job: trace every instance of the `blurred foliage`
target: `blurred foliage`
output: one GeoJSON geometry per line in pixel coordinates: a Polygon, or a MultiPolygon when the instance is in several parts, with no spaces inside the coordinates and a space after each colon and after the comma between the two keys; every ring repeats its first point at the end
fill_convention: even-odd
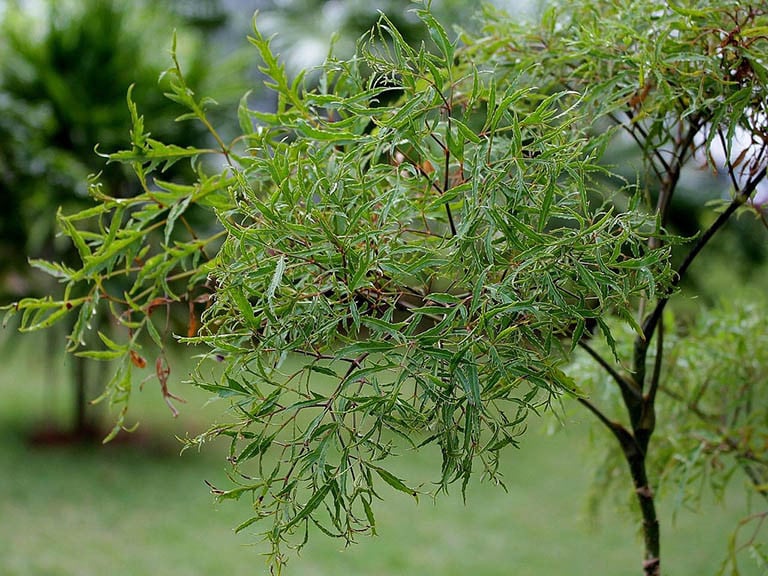
{"type": "MultiPolygon", "coordinates": [[[[698,307],[695,319],[678,318],[670,309],[666,314],[667,331],[659,387],[660,398],[657,404],[657,426],[654,448],[649,454],[649,464],[656,479],[654,489],[679,512],[683,509],[698,510],[711,494],[720,502],[731,484],[744,487],[755,514],[745,518],[734,533],[722,569],[722,574],[738,574],[739,566],[755,561],[766,567],[768,554],[760,528],[768,519],[768,512],[761,510],[760,500],[768,493],[768,392],[768,335],[764,328],[768,320],[768,300],[762,291],[738,290],[738,298],[722,298],[715,306],[698,307]]],[[[600,402],[618,412],[623,400],[608,376],[586,353],[574,357],[571,374],[587,388],[598,391],[600,402]]],[[[624,463],[619,445],[606,447],[601,441],[602,462],[595,470],[595,482],[591,496],[591,507],[594,513],[604,504],[606,494],[616,490],[623,477],[624,463]]],[[[633,345],[633,333],[617,323],[613,327],[621,356],[630,356],[633,345]]],[[[597,345],[601,353],[610,353],[604,345],[597,345]]],[[[656,361],[656,353],[651,351],[651,360],[656,361]]]]}
{"type": "MultiPolygon", "coordinates": [[[[260,28],[266,36],[276,35],[272,40],[273,49],[282,59],[290,76],[323,63],[333,43],[333,53],[341,59],[354,55],[359,37],[373,28],[383,12],[407,42],[415,46],[429,39],[415,12],[421,3],[410,0],[381,0],[373,3],[363,0],[276,0],[271,7],[264,9],[258,19],[260,28]]],[[[460,0],[434,0],[431,4],[431,11],[443,22],[460,24],[469,28],[472,24],[476,7],[460,0]]]]}
{"type": "MultiPolygon", "coordinates": [[[[77,250],[69,239],[58,234],[58,220],[62,215],[74,213],[93,205],[87,189],[90,176],[95,173],[115,197],[131,197],[141,189],[129,169],[107,161],[107,154],[119,148],[129,135],[131,121],[126,102],[126,91],[133,85],[132,95],[153,118],[153,135],[168,140],[204,144],[208,137],[205,128],[189,122],[174,122],[180,108],[162,94],[169,82],[160,78],[167,65],[173,27],[184,46],[179,55],[189,71],[190,89],[203,89],[234,108],[230,81],[207,85],[213,65],[226,74],[228,61],[217,62],[202,30],[186,24],[172,8],[148,2],[124,3],[108,0],[66,1],[52,0],[36,4],[7,3],[0,24],[0,60],[4,63],[0,75],[0,196],[4,200],[0,225],[0,295],[20,296],[58,292],[47,276],[31,274],[26,259],[54,258],[68,264],[77,261],[77,250]]],[[[104,378],[86,369],[82,359],[75,364],[74,434],[86,440],[93,431],[90,424],[88,378],[104,378]]],[[[191,176],[189,166],[173,166],[165,176],[171,179],[191,176]]],[[[198,11],[194,19],[195,26],[215,26],[220,21],[198,11]]],[[[242,64],[235,62],[238,71],[236,93],[243,91],[242,64]]],[[[52,384],[69,380],[60,370],[52,374],[52,384]]],[[[108,330],[100,315],[87,321],[108,330]]],[[[51,356],[55,340],[51,338],[46,356],[51,356]]]]}
{"type": "MultiPolygon", "coordinates": [[[[153,119],[154,136],[172,141],[205,142],[206,132],[190,122],[172,122],[179,109],[156,88],[160,74],[166,67],[172,27],[176,25],[183,49],[179,57],[184,60],[191,89],[205,87],[213,64],[203,34],[180,21],[177,15],[158,4],[137,2],[129,5],[111,0],[89,0],[85,2],[52,1],[23,9],[14,3],[6,6],[1,24],[0,59],[4,62],[0,79],[0,192],[5,204],[0,222],[0,260],[3,273],[11,267],[20,272],[27,256],[63,257],[69,261],[72,247],[66,239],[55,240],[57,209],[69,214],[92,204],[87,192],[88,174],[97,173],[113,194],[123,197],[137,193],[138,185],[123,166],[108,163],[103,155],[120,147],[128,135],[130,121],[125,96],[128,86],[135,84],[134,97],[153,119]]],[[[208,85],[208,92],[226,98],[227,94],[208,85]]],[[[31,285],[21,284],[15,290],[33,289],[31,285]]]]}

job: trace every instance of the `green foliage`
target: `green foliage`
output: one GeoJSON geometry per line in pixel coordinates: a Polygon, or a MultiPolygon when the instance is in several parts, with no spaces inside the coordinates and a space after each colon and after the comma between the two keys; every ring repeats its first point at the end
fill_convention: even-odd
{"type": "MultiPolygon", "coordinates": [[[[3,269],[7,264],[20,270],[25,256],[69,259],[71,243],[55,238],[57,208],[67,215],[92,206],[87,190],[88,173],[97,173],[114,196],[129,196],[139,188],[129,168],[115,164],[109,166],[93,149],[113,150],[123,146],[132,121],[124,105],[127,87],[135,84],[134,95],[143,111],[156,120],[155,138],[189,143],[202,142],[204,131],[190,123],[173,123],[174,106],[156,89],[158,75],[167,65],[168,11],[138,3],[129,10],[109,0],[83,2],[43,2],[37,15],[15,5],[8,6],[2,15],[0,53],[5,64],[0,77],[0,194],[4,200],[4,216],[0,221],[0,251],[4,256],[3,269]]],[[[195,86],[202,82],[208,67],[194,30],[176,23],[184,40],[188,84],[195,86]]]]}
{"type": "MultiPolygon", "coordinates": [[[[427,9],[416,11],[431,43],[412,48],[385,15],[362,41],[355,58],[328,57],[311,83],[290,75],[256,25],[251,40],[263,62],[261,69],[278,98],[274,112],[251,110],[245,95],[237,112],[242,134],[227,144],[208,117],[208,101],[190,89],[177,59],[167,73],[169,97],[210,132],[214,148],[172,145],[150,137],[130,93],[131,149],[110,154],[110,162],[131,165],[143,189],[139,196],[121,200],[92,181],[93,208],[59,220],[79,252],[79,266],[36,263],[66,284],[63,299],[24,300],[6,309],[20,313],[22,330],[45,327],[67,315],[78,314],[71,346],[78,349],[94,310],[105,305],[125,331],[121,342],[102,335],[103,349],[79,353],[120,363],[105,393],[123,409],[113,434],[122,427],[134,370],[143,368],[144,333],[159,350],[154,369],[170,405],[164,347],[170,331],[153,312],[182,305],[190,312],[185,342],[208,346],[207,358],[224,364],[215,378],[202,362],[196,384],[231,402],[229,417],[193,442],[230,436],[233,488],[211,488],[222,499],[250,498],[254,514],[237,529],[261,525],[275,570],[283,566],[285,546],[302,546],[312,526],[347,541],[375,530],[374,503],[389,488],[416,497],[427,489],[399,476],[388,460],[403,449],[435,443],[443,456],[437,490],[459,481],[463,491],[474,471],[498,483],[499,452],[517,443],[529,415],[549,408],[556,399],[575,398],[611,432],[629,469],[644,524],[644,575],[659,575],[659,530],[649,465],[670,450],[650,443],[661,418],[684,438],[698,412],[714,413],[694,400],[705,380],[689,381],[663,365],[664,357],[680,366],[679,353],[699,363],[701,353],[683,344],[664,342],[666,306],[695,259],[734,213],[745,205],[765,175],[766,72],[759,55],[766,48],[764,11],[726,2],[707,9],[643,2],[574,2],[547,11],[539,29],[520,31],[504,15],[487,9],[484,33],[455,40],[427,9]],[[694,241],[684,245],[666,230],[669,208],[684,165],[706,157],[717,140],[730,152],[737,127],[751,135],[757,144],[727,161],[733,197],[694,241]],[[616,185],[616,174],[598,162],[624,131],[647,161],[637,185],[616,185]],[[578,346],[606,373],[617,402],[600,407],[595,388],[582,386],[569,362],[578,346]],[[165,180],[163,170],[188,159],[196,177],[186,184],[165,180]],[[214,212],[221,229],[211,229],[188,217],[195,210],[214,212]],[[672,269],[672,248],[683,262],[672,269]]],[[[707,433],[742,446],[743,419],[707,433]]],[[[765,417],[758,390],[748,426],[765,417]]],[[[700,338],[701,351],[726,343],[700,338]]]]}
{"type": "MultiPolygon", "coordinates": [[[[656,442],[648,460],[655,477],[654,488],[674,504],[675,514],[684,509],[699,509],[710,493],[719,501],[725,498],[727,488],[734,484],[745,485],[748,498],[756,503],[768,489],[768,420],[765,380],[768,363],[765,330],[765,305],[761,295],[750,302],[731,302],[725,299],[716,307],[702,309],[696,319],[689,323],[668,313],[664,321],[670,326],[665,336],[665,352],[660,377],[656,442]]],[[[759,511],[741,520],[733,534],[728,556],[722,567],[722,574],[738,574],[738,566],[745,564],[744,555],[762,559],[766,552],[758,536],[766,514],[759,511]]],[[[615,410],[622,400],[613,390],[609,376],[586,355],[578,355],[571,367],[571,374],[587,388],[600,390],[601,399],[615,410]]],[[[621,476],[622,461],[619,446],[615,446],[596,473],[595,507],[621,476]]],[[[629,354],[632,346],[632,333],[615,325],[614,330],[622,354],[629,354]]]]}
{"type": "MultiPolygon", "coordinates": [[[[765,8],[736,2],[695,2],[663,5],[655,2],[578,2],[551,6],[538,29],[511,32],[505,16],[489,11],[484,40],[476,45],[500,75],[514,75],[520,66],[526,67],[527,81],[554,93],[565,88],[578,92],[587,111],[583,126],[603,148],[630,139],[644,158],[644,170],[637,175],[638,190],[658,226],[652,247],[673,243],[677,263],[674,286],[682,285],[693,262],[734,213],[740,210],[765,180],[765,130],[768,75],[762,55],[767,47],[765,8]],[[670,236],[671,209],[684,167],[698,164],[721,170],[727,176],[731,190],[721,194],[717,216],[708,216],[695,241],[684,245],[670,236]],[[725,150],[719,165],[712,148],[725,150]]],[[[670,341],[679,330],[673,317],[663,320],[668,295],[654,301],[640,301],[636,307],[643,335],[625,333],[616,346],[579,342],[604,377],[590,385],[579,365],[571,372],[593,397],[578,399],[604,423],[618,441],[612,465],[629,464],[643,521],[646,549],[645,574],[659,574],[658,544],[653,493],[659,483],[649,480],[646,466],[681,487],[680,496],[687,495],[691,484],[705,477],[715,488],[724,485],[736,472],[745,474],[753,492],[764,497],[764,446],[743,444],[745,414],[750,413],[748,431],[759,439],[765,432],[765,402],[748,400],[764,394],[762,379],[754,374],[738,379],[745,387],[737,397],[726,389],[736,375],[759,359],[759,314],[749,324],[734,316],[718,317],[696,331],[682,341],[670,341]],[[612,353],[620,361],[615,366],[606,360],[612,353]],[[722,388],[714,383],[722,377],[722,388]]],[[[737,573],[734,544],[730,573],[737,573]]],[[[600,477],[613,478],[612,471],[603,470],[600,477]]],[[[759,528],[761,513],[752,525],[759,528]]]]}
{"type": "Polygon", "coordinates": [[[668,443],[669,466],[679,466],[683,470],[670,470],[672,478],[681,481],[681,488],[691,489],[698,482],[711,481],[718,490],[740,464],[748,466],[755,480],[753,489],[765,492],[768,481],[768,430],[765,410],[767,389],[759,384],[765,380],[768,363],[765,333],[762,329],[766,319],[763,308],[756,303],[736,305],[726,302],[722,306],[705,312],[683,332],[670,335],[666,361],[668,368],[662,392],[675,400],[665,405],[671,413],[664,415],[665,430],[658,441],[663,445],[668,443]]]}
{"type": "MultiPolygon", "coordinates": [[[[405,39],[413,46],[429,40],[429,34],[415,14],[414,8],[423,4],[413,0],[383,0],[373,3],[362,0],[339,0],[332,2],[321,0],[290,0],[286,2],[272,2],[260,9],[259,28],[268,37],[272,36],[272,50],[281,56],[291,76],[319,65],[332,45],[334,54],[346,59],[354,55],[359,37],[375,26],[380,14],[385,14],[405,39]],[[328,31],[334,32],[332,37],[328,31]]],[[[459,0],[435,0],[429,3],[430,12],[442,22],[462,23],[466,26],[472,24],[475,7],[459,0]]]]}
{"type": "Polygon", "coordinates": [[[350,538],[370,524],[376,479],[402,491],[414,491],[376,464],[391,454],[395,437],[414,445],[437,441],[444,456],[440,485],[469,478],[476,457],[493,477],[498,452],[522,432],[525,416],[574,386],[560,368],[566,351],[573,346],[572,327],[581,332],[599,308],[623,311],[634,295],[652,296],[665,277],[663,253],[648,255],[639,221],[590,206],[586,194],[592,167],[581,143],[568,139],[559,96],[541,99],[515,84],[499,89],[469,62],[454,63],[454,46],[434,19],[422,14],[437,43],[437,54],[409,48],[384,18],[360,55],[378,77],[396,77],[404,95],[395,106],[375,106],[382,89],[361,76],[357,62],[330,61],[323,67],[319,90],[305,93],[289,82],[261,35],[253,39],[267,65],[263,69],[280,95],[276,114],[254,113],[262,127],[250,140],[252,156],[241,158],[235,211],[223,221],[229,234],[217,258],[215,303],[207,312],[202,341],[230,360],[220,392],[237,397],[242,419],[227,433],[249,439],[243,450],[232,449],[239,466],[257,457],[258,478],[222,495],[230,498],[250,491],[258,502],[257,517],[271,517],[274,526],[267,534],[276,546],[287,532],[312,520],[334,535],[350,538]],[[300,356],[280,370],[288,353],[300,356]],[[313,375],[328,375],[324,386],[313,375]]]}

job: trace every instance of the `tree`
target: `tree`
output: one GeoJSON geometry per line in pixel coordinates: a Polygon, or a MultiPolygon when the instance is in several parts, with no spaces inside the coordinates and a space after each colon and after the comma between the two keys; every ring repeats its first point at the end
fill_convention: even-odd
{"type": "Polygon", "coordinates": [[[739,373],[739,394],[729,393],[730,378],[759,342],[753,327],[727,311],[703,311],[699,327],[675,323],[669,302],[683,287],[693,264],[735,213],[756,210],[749,201],[766,177],[766,70],[763,60],[768,16],[762,8],[729,1],[688,4],[577,1],[550,7],[537,28],[515,26],[505,14],[486,8],[482,33],[453,39],[427,8],[417,11],[432,44],[412,49],[385,15],[361,42],[356,58],[325,60],[314,89],[289,76],[256,25],[252,39],[279,103],[274,113],[250,110],[245,96],[237,112],[243,134],[227,144],[208,120],[205,101],[192,93],[174,56],[169,95],[209,129],[218,145],[208,150],[152,140],[129,94],[132,146],[109,157],[132,166],[144,191],[132,199],[118,199],[93,180],[94,207],[60,219],[82,258],[78,266],[37,262],[66,285],[64,299],[26,299],[8,307],[26,330],[46,327],[70,314],[78,315],[71,341],[76,349],[94,309],[107,305],[126,336],[120,342],[100,334],[104,349],[78,351],[79,355],[120,361],[104,395],[123,407],[112,435],[124,425],[133,372],[145,365],[147,338],[158,350],[154,368],[171,407],[164,347],[171,334],[156,311],[180,305],[190,312],[186,343],[208,346],[207,359],[224,367],[215,379],[202,362],[196,384],[232,402],[231,417],[194,441],[230,436],[233,488],[210,487],[221,499],[250,497],[254,515],[237,530],[259,523],[272,547],[272,568],[281,570],[285,545],[302,546],[310,525],[346,541],[375,530],[374,501],[385,486],[418,497],[419,491],[387,465],[397,446],[437,444],[441,451],[440,490],[458,481],[463,489],[474,472],[501,483],[496,467],[502,450],[517,443],[529,414],[574,401],[596,417],[630,473],[644,537],[642,574],[661,575],[661,537],[656,511],[658,482],[681,471],[667,465],[682,454],[690,467],[725,480],[734,468],[745,471],[755,494],[766,496],[766,402],[760,366],[739,373]],[[682,239],[668,229],[668,215],[685,165],[711,162],[716,144],[723,146],[731,190],[696,236],[682,239]],[[634,181],[623,179],[600,159],[622,137],[632,140],[644,162],[634,181]],[[181,160],[191,160],[197,178],[186,185],[163,180],[163,170],[181,160]],[[185,216],[193,207],[214,210],[221,229],[197,229],[185,216]],[[661,442],[654,432],[663,427],[689,442],[661,442]],[[601,405],[598,385],[614,391],[614,405],[601,405]],[[700,357],[717,345],[717,371],[700,357]],[[696,368],[681,376],[678,355],[685,355],[696,368]],[[707,433],[703,444],[686,436],[696,425],[707,433]],[[604,376],[585,376],[585,356],[604,376]],[[113,290],[117,277],[133,287],[113,290]],[[751,144],[737,150],[737,134],[751,144]]]}
{"type": "MultiPolygon", "coordinates": [[[[110,0],[94,0],[84,3],[50,2],[40,7],[42,13],[36,16],[15,5],[8,6],[0,23],[3,33],[1,51],[7,65],[0,76],[0,192],[4,200],[4,216],[0,219],[1,291],[6,289],[5,275],[22,272],[16,283],[15,296],[47,294],[56,287],[28,273],[25,257],[78,261],[73,244],[56,237],[57,208],[72,214],[93,205],[87,193],[87,174],[99,171],[101,180],[116,197],[130,196],[139,188],[128,167],[109,165],[93,150],[97,144],[111,151],[121,145],[130,127],[130,118],[125,106],[125,92],[132,83],[140,103],[159,123],[155,136],[165,139],[178,138],[190,143],[203,143],[208,135],[203,127],[173,123],[176,110],[155,88],[158,76],[167,64],[163,52],[169,11],[138,5],[127,11],[110,0]]],[[[76,361],[73,436],[85,439],[97,431],[87,411],[88,383],[86,363],[76,361]]],[[[185,39],[189,81],[194,87],[204,82],[208,66],[193,29],[186,25],[179,30],[185,39]]],[[[60,344],[61,334],[51,335],[48,356],[60,344]]],[[[52,381],[60,382],[63,375],[56,373],[52,381]]]]}

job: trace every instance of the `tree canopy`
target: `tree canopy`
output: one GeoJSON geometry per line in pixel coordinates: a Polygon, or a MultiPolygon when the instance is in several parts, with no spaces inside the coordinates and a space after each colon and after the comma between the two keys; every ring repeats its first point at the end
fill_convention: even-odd
{"type": "MultiPolygon", "coordinates": [[[[168,96],[187,110],[181,119],[202,122],[215,142],[209,149],[153,140],[129,92],[131,146],[108,157],[134,168],[142,192],[120,199],[94,177],[89,184],[94,207],[58,219],[80,255],[80,266],[34,261],[66,286],[63,298],[24,299],[6,309],[21,314],[22,330],[45,328],[65,316],[77,315],[70,348],[85,357],[117,361],[117,371],[103,395],[122,408],[112,436],[125,424],[134,373],[152,361],[167,402],[174,411],[165,347],[172,334],[163,311],[178,305],[188,310],[188,327],[180,340],[206,348],[194,383],[231,402],[229,418],[190,443],[230,436],[233,487],[211,487],[220,498],[249,498],[254,515],[237,529],[258,525],[272,546],[271,565],[279,571],[286,547],[306,542],[309,525],[347,541],[375,530],[374,502],[389,488],[416,496],[424,489],[397,475],[388,464],[401,446],[438,445],[442,454],[438,490],[457,482],[464,488],[473,472],[497,481],[498,456],[524,433],[526,418],[573,398],[595,416],[611,434],[631,474],[646,539],[642,573],[660,574],[660,541],[650,457],[661,396],[675,405],[677,413],[659,412],[675,422],[704,415],[703,397],[716,391],[705,377],[693,386],[665,363],[668,300],[680,289],[690,266],[735,212],[754,209],[748,202],[765,177],[768,16],[762,7],[727,1],[682,3],[581,1],[552,5],[537,27],[519,27],[505,13],[486,7],[480,34],[451,34],[425,7],[416,11],[431,42],[411,48],[385,15],[360,42],[354,58],[328,56],[311,85],[289,75],[254,20],[253,43],[278,102],[274,112],[253,110],[246,93],[237,111],[242,135],[226,143],[206,114],[211,102],[191,91],[174,53],[168,96]],[[714,163],[711,149],[722,146],[731,189],[695,238],[679,238],[669,228],[669,213],[684,165],[714,163]],[[631,181],[601,160],[622,136],[635,145],[643,165],[631,181]],[[108,307],[123,337],[100,335],[103,349],[80,349],[90,318],[99,307],[108,307]],[[593,381],[572,363],[576,350],[585,353],[605,375],[604,384],[617,392],[612,405],[600,406],[593,381]],[[188,160],[197,178],[183,182],[164,179],[165,169],[188,160]],[[215,212],[218,227],[198,227],[188,214],[199,209],[215,212]],[[737,150],[737,137],[746,134],[750,145],[737,150]]],[[[755,493],[765,495],[765,409],[763,383],[752,374],[742,380],[749,393],[718,406],[726,416],[748,412],[752,440],[723,451],[748,473],[755,493]]],[[[719,432],[735,437],[731,423],[719,432]]]]}

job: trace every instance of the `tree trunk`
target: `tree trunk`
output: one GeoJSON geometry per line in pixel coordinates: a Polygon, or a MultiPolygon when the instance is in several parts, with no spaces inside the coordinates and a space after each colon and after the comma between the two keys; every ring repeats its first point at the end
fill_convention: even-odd
{"type": "Polygon", "coordinates": [[[87,399],[87,379],[86,358],[75,357],[75,374],[74,385],[75,389],[73,411],[74,416],[73,435],[78,438],[83,439],[87,438],[91,432],[91,428],[88,417],[87,408],[88,404],[87,399]]]}

